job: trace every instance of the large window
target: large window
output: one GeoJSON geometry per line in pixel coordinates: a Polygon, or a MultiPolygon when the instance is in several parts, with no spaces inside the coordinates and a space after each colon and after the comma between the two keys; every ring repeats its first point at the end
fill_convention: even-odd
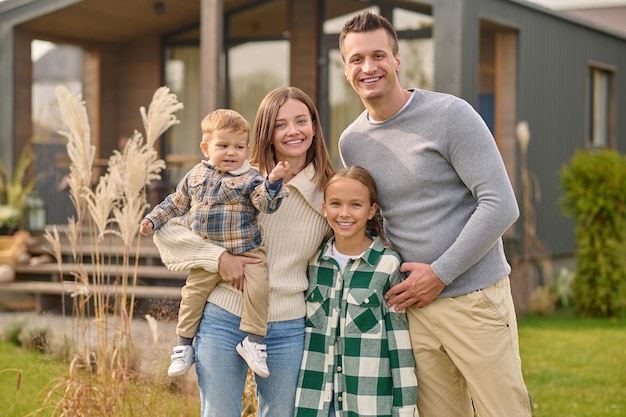
{"type": "Polygon", "coordinates": [[[287,86],[289,82],[289,41],[283,40],[274,41],[259,41],[249,42],[228,48],[229,102],[230,106],[241,113],[252,125],[254,121],[258,107],[261,101],[268,92],[278,87],[287,86]]]}
{"type": "Polygon", "coordinates": [[[37,192],[45,202],[47,209],[47,224],[66,223],[67,217],[73,213],[71,201],[67,195],[66,176],[69,172],[69,161],[67,157],[66,139],[58,133],[68,129],[63,121],[55,93],[57,85],[64,85],[74,95],[84,94],[83,75],[85,53],[82,48],[71,45],[54,43],[36,39],[31,42],[31,56],[33,69],[32,94],[32,142],[35,153],[34,169],[37,180],[37,192]]]}
{"type": "MultiPolygon", "coordinates": [[[[253,125],[257,110],[261,100],[269,91],[277,87],[289,85],[289,36],[287,28],[287,0],[264,0],[238,9],[234,12],[225,15],[224,24],[225,29],[226,99],[225,106],[238,111],[253,125]]],[[[201,114],[200,85],[200,60],[199,27],[195,26],[174,34],[166,39],[165,64],[165,74],[166,84],[184,105],[184,110],[177,115],[181,123],[173,127],[167,132],[163,152],[169,165],[168,176],[169,183],[176,183],[193,162],[202,158],[199,146],[201,137],[200,122],[205,115],[201,114]]]]}
{"type": "Polygon", "coordinates": [[[241,8],[226,17],[227,73],[227,98],[229,106],[238,111],[252,124],[261,101],[267,93],[275,88],[289,85],[290,48],[288,14],[289,6],[287,0],[261,0],[241,8]]]}
{"type": "Polygon", "coordinates": [[[614,71],[610,68],[593,64],[588,67],[588,91],[587,140],[590,147],[611,147],[615,146],[615,113],[616,115],[614,91],[615,75],[614,71]]]}

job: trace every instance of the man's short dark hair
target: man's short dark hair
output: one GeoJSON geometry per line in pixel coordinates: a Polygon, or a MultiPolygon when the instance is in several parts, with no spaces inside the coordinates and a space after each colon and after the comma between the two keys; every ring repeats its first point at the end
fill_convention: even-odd
{"type": "Polygon", "coordinates": [[[397,34],[391,23],[384,16],[378,15],[369,11],[364,11],[354,16],[345,23],[339,38],[339,45],[343,55],[343,45],[346,37],[349,33],[368,32],[374,31],[380,29],[384,29],[389,35],[392,41],[391,43],[392,51],[395,56],[398,52],[398,41],[397,34]]]}

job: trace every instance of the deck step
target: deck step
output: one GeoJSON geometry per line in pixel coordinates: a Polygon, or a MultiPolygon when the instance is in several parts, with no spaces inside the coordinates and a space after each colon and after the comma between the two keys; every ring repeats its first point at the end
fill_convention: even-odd
{"type": "MultiPolygon", "coordinates": [[[[60,295],[65,294],[70,295],[81,290],[80,286],[73,281],[61,282],[29,281],[18,281],[14,282],[0,283],[0,292],[5,293],[45,294],[54,295],[60,295]]],[[[133,288],[129,285],[126,290],[129,297],[132,291],[136,298],[147,298],[180,299],[180,287],[151,286],[145,285],[138,285],[133,288]]],[[[103,294],[108,294],[121,295],[124,288],[120,285],[101,285],[97,286],[91,285],[92,289],[97,290],[103,294]]]]}
{"type": "MultiPolygon", "coordinates": [[[[123,270],[121,265],[101,265],[99,269],[97,265],[89,264],[62,263],[59,267],[58,263],[46,263],[33,265],[27,264],[19,264],[15,266],[15,271],[17,276],[49,275],[53,280],[60,281],[58,278],[62,273],[66,279],[84,268],[85,272],[91,276],[98,270],[102,276],[118,277],[122,275],[123,270]]],[[[184,280],[187,275],[187,271],[170,271],[165,266],[149,265],[139,265],[137,268],[137,277],[144,280],[149,279],[161,279],[184,280]]],[[[127,270],[127,277],[133,277],[135,269],[134,265],[130,265],[127,270]]]]}
{"type": "Polygon", "coordinates": [[[27,252],[31,256],[30,263],[14,263],[10,279],[0,283],[0,309],[18,310],[33,308],[39,311],[57,310],[62,307],[64,298],[76,294],[101,294],[115,296],[121,295],[124,290],[121,281],[131,283],[136,280],[136,286],[126,285],[126,291],[129,297],[132,293],[137,303],[144,307],[155,305],[160,309],[160,303],[177,304],[181,297],[181,290],[189,271],[170,271],[163,264],[152,239],[142,239],[138,248],[133,248],[127,267],[122,265],[125,253],[121,240],[117,236],[109,235],[100,241],[97,247],[90,244],[86,234],[80,246],[82,253],[75,254],[65,235],[61,233],[61,264],[57,263],[50,254],[51,247],[42,234],[31,235],[28,241],[27,252]],[[90,283],[88,287],[77,284],[79,274],[85,276],[90,283]],[[106,261],[95,266],[91,261],[94,253],[106,261]],[[135,266],[135,257],[139,265],[135,266]]]}

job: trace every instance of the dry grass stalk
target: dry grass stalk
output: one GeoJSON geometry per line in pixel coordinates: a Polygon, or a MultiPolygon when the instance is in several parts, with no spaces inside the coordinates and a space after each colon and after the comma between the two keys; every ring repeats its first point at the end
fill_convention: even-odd
{"type": "MultiPolygon", "coordinates": [[[[102,411],[106,415],[125,415],[123,410],[133,368],[134,352],[130,335],[134,302],[134,289],[136,285],[139,247],[138,228],[147,207],[146,187],[151,181],[160,179],[160,172],[166,166],[154,148],[157,138],[178,121],[174,113],[184,107],[166,87],[157,89],[148,110],[140,109],[146,135],[146,141],[138,131],[133,134],[122,151],[115,151],[109,160],[107,173],[100,177],[96,187],[92,189],[92,177],[95,146],[91,144],[90,131],[85,105],[78,96],[74,96],[62,85],[56,91],[62,117],[69,129],[64,134],[68,141],[67,146],[70,163],[69,185],[71,199],[76,209],[77,217],[68,219],[67,235],[77,269],[72,287],[74,336],[78,343],[76,355],[71,365],[69,377],[60,382],[53,390],[63,392],[57,402],[58,415],[93,415],[93,409],[102,411]],[[100,246],[106,234],[119,236],[123,245],[121,259],[113,258],[100,246]],[[89,254],[82,253],[83,239],[90,239],[93,252],[89,254]],[[110,294],[105,289],[112,284],[121,285],[121,295],[110,294]],[[95,271],[90,275],[82,262],[91,261],[95,271]],[[130,263],[132,246],[135,242],[135,265],[132,269],[130,263]],[[110,264],[118,264],[119,276],[111,274],[110,264]],[[77,377],[76,368],[89,371],[86,377],[77,377]],[[97,340],[95,351],[91,345],[93,331],[97,340]]],[[[54,233],[46,232],[46,238],[53,246],[53,254],[60,266],[62,261],[58,231],[54,228],[54,233]]]]}
{"type": "Polygon", "coordinates": [[[512,258],[513,267],[512,276],[520,278],[524,284],[524,301],[530,309],[534,309],[543,290],[536,291],[543,287],[550,289],[553,274],[552,267],[552,262],[549,251],[543,241],[537,236],[536,229],[535,203],[541,201],[541,195],[538,178],[528,169],[528,149],[530,141],[530,131],[527,122],[522,121],[517,124],[515,132],[520,151],[520,169],[522,200],[521,208],[523,232],[521,254],[512,258]]]}
{"type": "Polygon", "coordinates": [[[254,374],[249,369],[248,371],[242,397],[242,417],[255,417],[257,414],[258,402],[256,396],[256,385],[254,379],[254,374]]]}

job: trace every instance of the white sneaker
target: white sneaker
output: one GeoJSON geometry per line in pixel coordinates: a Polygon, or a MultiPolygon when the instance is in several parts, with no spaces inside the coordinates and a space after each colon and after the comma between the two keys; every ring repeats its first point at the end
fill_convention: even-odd
{"type": "Polygon", "coordinates": [[[173,348],[173,352],[174,352],[171,356],[171,363],[168,369],[168,375],[171,377],[181,376],[185,374],[191,367],[194,362],[195,362],[193,346],[189,345],[181,345],[173,348]]]}
{"type": "Polygon", "coordinates": [[[243,341],[236,346],[236,349],[239,354],[246,362],[251,370],[262,378],[267,378],[269,375],[269,370],[266,362],[267,356],[265,344],[254,343],[249,341],[247,336],[243,341]]]}

